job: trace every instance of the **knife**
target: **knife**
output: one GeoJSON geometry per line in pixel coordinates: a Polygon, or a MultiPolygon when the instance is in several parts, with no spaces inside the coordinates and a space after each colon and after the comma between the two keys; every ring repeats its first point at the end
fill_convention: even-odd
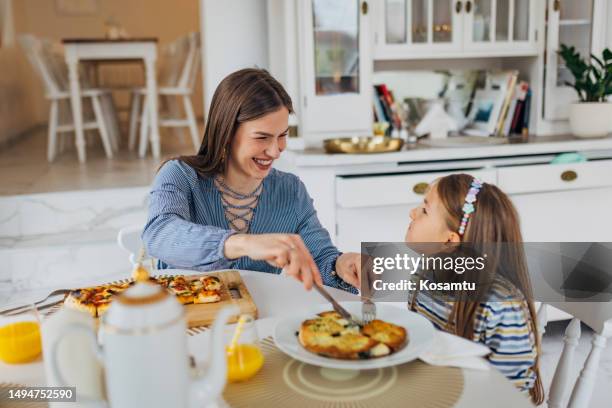
{"type": "Polygon", "coordinates": [[[327,290],[320,286],[315,283],[313,285],[320,294],[327,300],[332,304],[334,310],[340,314],[343,318],[359,326],[363,326],[363,323],[355,318],[345,309],[331,296],[327,290]]]}

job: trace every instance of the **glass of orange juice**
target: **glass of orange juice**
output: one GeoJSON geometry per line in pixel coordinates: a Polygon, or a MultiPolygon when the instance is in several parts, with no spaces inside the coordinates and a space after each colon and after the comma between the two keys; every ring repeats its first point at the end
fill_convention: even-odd
{"type": "MultiPolygon", "coordinates": [[[[234,348],[232,348],[229,340],[226,344],[227,374],[228,382],[238,382],[247,380],[253,377],[261,368],[264,362],[264,357],[259,344],[259,339],[253,318],[249,316],[247,316],[234,348]]],[[[226,340],[234,337],[235,325],[228,326],[227,334],[233,334],[230,337],[226,336],[226,340]]]]}
{"type": "Polygon", "coordinates": [[[41,354],[41,338],[38,312],[34,305],[30,305],[25,309],[13,314],[5,315],[0,315],[0,360],[12,364],[26,363],[34,360],[41,354]]]}

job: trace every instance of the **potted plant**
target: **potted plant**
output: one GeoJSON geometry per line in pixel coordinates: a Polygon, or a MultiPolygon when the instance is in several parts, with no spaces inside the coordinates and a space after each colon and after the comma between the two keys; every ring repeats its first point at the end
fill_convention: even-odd
{"type": "Polygon", "coordinates": [[[600,59],[591,53],[588,63],[583,59],[573,46],[569,47],[562,43],[559,54],[564,61],[567,68],[575,78],[573,84],[567,80],[566,84],[574,88],[578,94],[581,101],[571,104],[569,117],[570,127],[575,136],[584,138],[605,137],[612,131],[612,104],[608,103],[607,98],[612,92],[612,51],[606,47],[600,59]]]}

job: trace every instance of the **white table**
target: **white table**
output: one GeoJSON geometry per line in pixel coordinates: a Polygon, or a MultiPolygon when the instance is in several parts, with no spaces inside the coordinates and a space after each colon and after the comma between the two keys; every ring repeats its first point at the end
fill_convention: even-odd
{"type": "MultiPolygon", "coordinates": [[[[277,320],[282,317],[289,316],[314,304],[325,303],[319,294],[314,291],[306,292],[299,283],[291,278],[258,272],[241,271],[241,275],[259,311],[259,317],[257,326],[258,334],[262,338],[272,335],[272,331],[277,320]]],[[[500,372],[493,368],[487,371],[463,369],[464,383],[464,390],[455,408],[470,408],[482,406],[494,406],[498,408],[517,408],[533,406],[527,398],[514,387],[500,372]]],[[[8,365],[0,362],[0,375],[1,381],[30,385],[45,385],[42,360],[30,364],[18,365],[8,365]]],[[[189,349],[198,361],[203,360],[208,353],[207,344],[202,335],[189,337],[189,349]]],[[[329,289],[330,293],[339,301],[353,301],[360,300],[357,296],[335,289],[329,289]]],[[[180,273],[189,274],[193,271],[165,270],[164,273],[180,273]]]]}
{"type": "Polygon", "coordinates": [[[157,159],[160,155],[160,149],[158,119],[158,107],[156,69],[157,49],[157,38],[141,38],[116,40],[67,38],[62,40],[65,50],[65,57],[68,68],[70,95],[74,121],[78,158],[81,163],[86,161],[86,153],[83,132],[83,123],[78,65],[80,61],[89,60],[124,60],[143,59],[145,67],[145,77],[148,101],[149,118],[153,156],[157,159]]]}

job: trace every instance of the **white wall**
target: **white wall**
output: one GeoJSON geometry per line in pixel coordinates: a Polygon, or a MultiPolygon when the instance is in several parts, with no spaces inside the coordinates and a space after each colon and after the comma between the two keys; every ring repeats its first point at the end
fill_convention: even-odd
{"type": "Polygon", "coordinates": [[[202,63],[204,87],[204,107],[207,115],[213,94],[219,82],[230,73],[241,68],[257,66],[268,69],[268,45],[266,0],[200,0],[202,44],[202,63]]]}

